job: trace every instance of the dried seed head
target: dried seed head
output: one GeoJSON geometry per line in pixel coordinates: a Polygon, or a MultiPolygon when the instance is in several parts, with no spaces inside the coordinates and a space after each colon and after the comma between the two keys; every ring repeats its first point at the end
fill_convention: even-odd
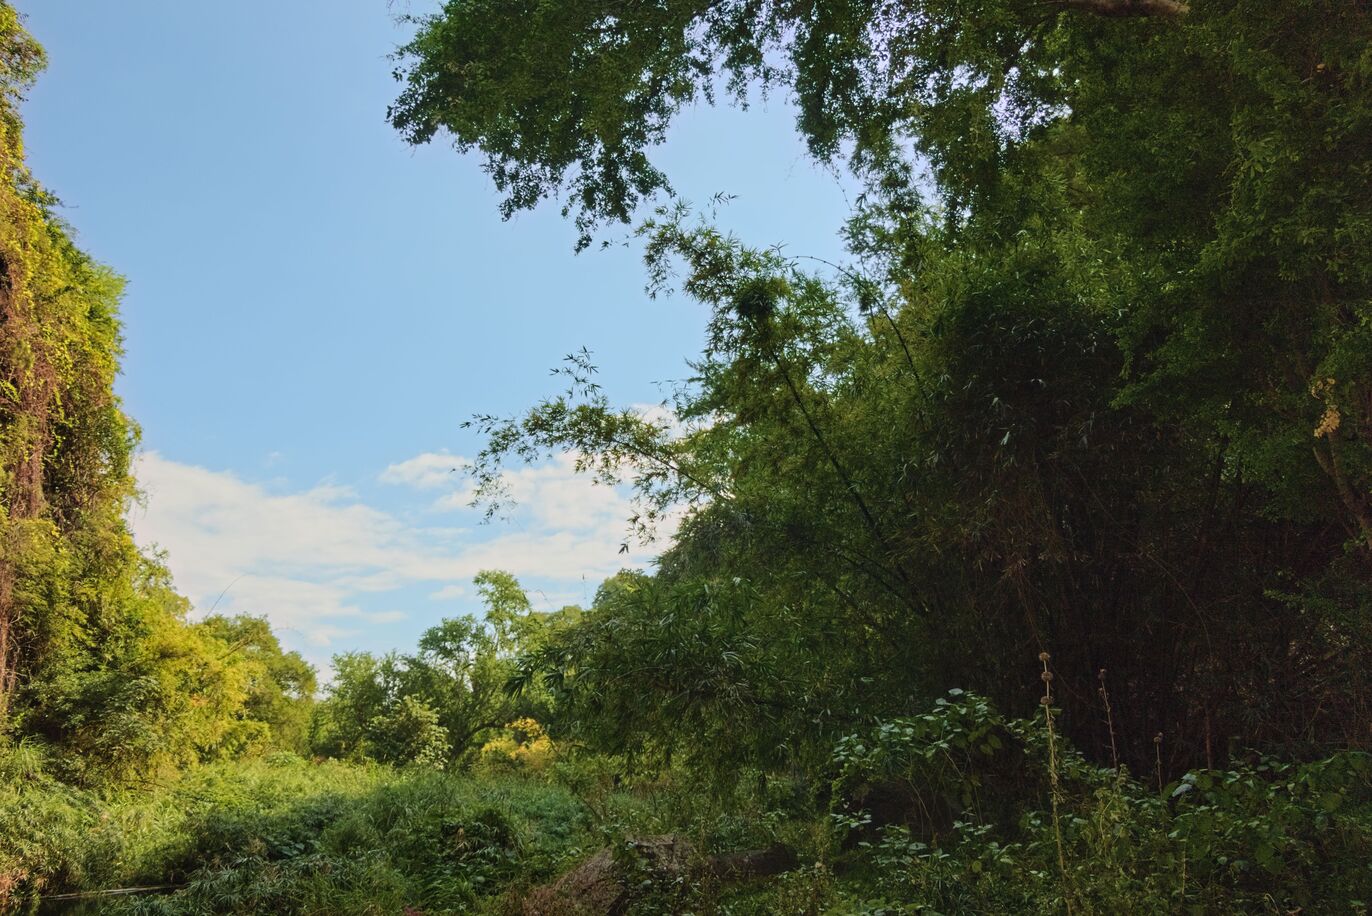
{"type": "Polygon", "coordinates": [[[1160,732],[1155,735],[1153,740],[1155,744],[1160,745],[1163,741],[1163,734],[1160,732]]]}
{"type": "Polygon", "coordinates": [[[1101,668],[1098,673],[1098,677],[1101,681],[1105,680],[1107,672],[1105,668],[1101,668]]]}
{"type": "Polygon", "coordinates": [[[1042,682],[1043,680],[1045,683],[1053,681],[1053,676],[1052,672],[1045,670],[1040,675],[1042,682]]]}
{"type": "Polygon", "coordinates": [[[1041,651],[1038,656],[1038,659],[1042,662],[1048,662],[1051,656],[1045,651],[1041,651]]]}
{"type": "Polygon", "coordinates": [[[1051,704],[1051,698],[1046,695],[1040,698],[1040,704],[1046,707],[1051,704]]]}

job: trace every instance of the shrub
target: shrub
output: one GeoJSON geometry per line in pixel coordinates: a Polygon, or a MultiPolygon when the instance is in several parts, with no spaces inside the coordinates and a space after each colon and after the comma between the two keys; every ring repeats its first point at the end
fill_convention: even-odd
{"type": "Polygon", "coordinates": [[[478,770],[488,774],[511,773],[524,773],[534,775],[548,775],[557,758],[557,749],[539,722],[531,718],[525,717],[510,723],[503,733],[491,739],[482,746],[477,763],[478,770]]]}
{"type": "Polygon", "coordinates": [[[1192,771],[1160,793],[1151,780],[1138,781],[1124,772],[1092,766],[1061,743],[1050,758],[1043,721],[1002,719],[981,699],[959,693],[923,716],[886,722],[837,744],[833,821],[854,849],[850,856],[858,876],[850,893],[852,912],[872,914],[925,911],[1031,913],[1061,911],[1105,913],[1244,912],[1364,912],[1372,894],[1372,757],[1352,751],[1310,763],[1285,763],[1261,756],[1227,769],[1192,771]],[[1056,766],[1061,788],[1057,822],[1048,812],[1050,768],[1056,766]],[[896,818],[872,810],[894,797],[907,803],[896,818]]]}

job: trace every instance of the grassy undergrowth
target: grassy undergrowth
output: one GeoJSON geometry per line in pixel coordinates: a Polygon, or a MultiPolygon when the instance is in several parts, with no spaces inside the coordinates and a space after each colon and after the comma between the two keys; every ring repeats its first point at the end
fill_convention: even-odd
{"type": "MultiPolygon", "coordinates": [[[[288,753],[259,760],[203,766],[173,782],[104,794],[73,787],[46,775],[41,756],[31,747],[0,752],[0,890],[0,910],[52,912],[174,914],[227,913],[315,914],[514,913],[525,890],[551,879],[604,846],[619,847],[630,837],[669,833],[689,837],[702,852],[762,845],[782,836],[794,842],[817,822],[803,822],[742,795],[709,795],[668,779],[641,780],[631,788],[615,789],[609,770],[596,764],[560,766],[556,778],[454,775],[426,769],[305,760],[288,753]],[[78,909],[39,905],[40,894],[166,884],[185,885],[171,893],[91,902],[78,909]]],[[[708,889],[691,884],[639,903],[644,913],[700,904],[708,889]]]]}
{"type": "Polygon", "coordinates": [[[308,763],[290,754],[259,761],[203,767],[168,785],[104,796],[63,786],[30,766],[20,779],[6,779],[0,795],[0,872],[12,897],[19,899],[36,892],[187,883],[189,887],[172,895],[102,905],[100,911],[282,913],[400,913],[409,905],[431,913],[466,912],[520,884],[545,879],[582,854],[591,838],[587,810],[563,787],[514,779],[494,781],[466,779],[423,770],[404,771],[334,762],[308,763]]]}
{"type": "Polygon", "coordinates": [[[171,894],[99,902],[79,912],[165,914],[517,914],[523,895],[607,846],[622,852],[635,893],[632,914],[833,914],[1075,913],[1367,913],[1372,894],[1372,763],[1358,752],[1300,764],[1256,756],[1167,783],[1089,764],[1037,721],[1004,719],[977,697],[956,693],[922,716],[884,722],[838,743],[827,779],[804,782],[744,777],[729,788],[710,788],[681,771],[616,781],[614,763],[600,758],[562,760],[541,775],[455,775],[424,769],[305,761],[291,754],[192,769],[175,782],[103,794],[66,785],[47,775],[41,754],[27,746],[0,753],[0,890],[21,910],[39,893],[154,884],[185,885],[171,894]],[[662,834],[684,837],[700,855],[785,843],[798,853],[799,867],[779,877],[725,886],[692,872],[665,875],[635,870],[627,839],[662,834]]]}

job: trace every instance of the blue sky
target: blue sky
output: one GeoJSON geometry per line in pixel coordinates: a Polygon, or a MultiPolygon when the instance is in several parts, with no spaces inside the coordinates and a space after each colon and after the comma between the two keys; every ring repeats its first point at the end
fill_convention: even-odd
{"type": "MultiPolygon", "coordinates": [[[[623,563],[624,496],[574,476],[566,459],[512,472],[520,507],[508,521],[484,525],[462,503],[463,480],[447,471],[481,446],[459,423],[475,412],[512,413],[557,390],[547,370],[582,345],[592,350],[608,392],[620,404],[661,401],[660,382],[682,377],[703,339],[704,310],[694,302],[646,297],[639,247],[572,254],[575,232],[553,204],[503,223],[481,163],[442,144],[411,150],[384,122],[395,89],[388,53],[408,35],[384,0],[241,0],[232,4],[170,0],[16,0],[30,30],[49,51],[49,67],[25,103],[29,162],[36,175],[63,200],[82,247],[129,278],[123,310],[126,350],[119,391],[144,433],[138,472],[147,502],[131,518],[139,542],[164,548],[179,586],[200,609],[267,614],[290,645],[322,665],[338,650],[404,648],[439,618],[478,610],[469,580],[479,568],[506,568],[520,577],[540,606],[579,601],[623,563]]],[[[738,194],[719,221],[750,241],[832,259],[842,256],[837,233],[852,189],[807,158],[784,98],[746,110],[703,107],[684,113],[656,157],[686,199],[703,202],[717,191],[738,194]]],[[[628,558],[637,565],[651,560],[649,548],[628,558]]]]}

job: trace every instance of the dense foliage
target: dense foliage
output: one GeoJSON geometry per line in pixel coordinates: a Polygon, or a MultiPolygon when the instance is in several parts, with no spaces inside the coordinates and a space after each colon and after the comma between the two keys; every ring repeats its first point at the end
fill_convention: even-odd
{"type": "Polygon", "coordinates": [[[532,4],[451,0],[400,50],[394,124],[416,143],[448,130],[459,147],[481,149],[511,211],[563,191],[586,232],[669,186],[648,158],[678,109],[723,84],[742,101],[756,84],[792,95],[809,148],[824,161],[847,156],[865,191],[847,228],[852,264],[816,274],[803,261],[725,237],[675,204],[642,227],[653,288],[679,287],[714,310],[709,343],[672,405],[684,430],[608,404],[583,361],[573,361],[569,391],[518,418],[478,418],[490,441],[476,469],[491,489],[504,462],[569,449],[604,479],[631,478],[645,499],[642,520],[683,505],[688,515],[651,586],[615,593],[558,647],[547,648],[528,668],[621,722],[630,702],[690,713],[638,719],[639,740],[720,753],[710,734],[745,723],[743,756],[760,766],[808,759],[874,716],[894,716],[951,686],[973,687],[1018,714],[1031,709],[1038,651],[1054,653],[1067,733],[1098,761],[1109,743],[1097,706],[1097,672],[1105,668],[1116,696],[1117,752],[1134,767],[1148,767],[1161,732],[1167,772],[1221,763],[1245,745],[1303,753],[1366,742],[1372,497],[1372,278],[1362,253],[1372,241],[1371,15],[1352,1],[1046,2],[532,4]]]}
{"type": "Polygon", "coordinates": [[[166,884],[156,896],[92,898],[101,913],[511,913],[572,906],[549,881],[579,861],[618,881],[613,912],[738,914],[1366,912],[1372,899],[1372,267],[1372,11],[1355,0],[914,0],[895,2],[447,0],[398,52],[392,124],[416,144],[448,132],[458,148],[481,150],[509,214],[562,194],[581,240],[658,205],[639,228],[651,293],[679,290],[710,308],[707,344],[663,412],[612,405],[585,350],[559,370],[567,389],[517,416],[473,418],[487,443],[472,467],[478,502],[498,508],[508,465],[564,451],[600,483],[633,487],[638,536],[680,523],[652,571],[624,571],[602,583],[591,607],[537,613],[513,575],[489,570],[475,578],[484,613],[440,621],[409,651],[339,654],[322,701],[313,668],[283,648],[264,617],[192,616],[160,559],[137,550],[125,523],[137,431],[115,397],[121,279],[77,248],[57,200],[25,170],[18,105],[44,56],[0,2],[0,909],[55,892],[166,884]],[[758,90],[787,93],[815,158],[849,164],[864,190],[845,229],[848,264],[822,264],[725,235],[678,200],[650,156],[683,106],[720,95],[745,103],[758,90]],[[749,883],[720,863],[746,848],[782,849],[785,874],[749,883]],[[655,860],[644,836],[686,853],[655,860]]]}
{"type": "Polygon", "coordinates": [[[578,612],[573,607],[554,614],[536,613],[516,579],[506,572],[484,571],[474,581],[487,609],[483,621],[468,617],[447,619],[423,633],[414,654],[389,653],[380,657],[368,652],[345,653],[334,658],[334,679],[328,698],[318,705],[314,718],[313,749],[318,753],[338,758],[369,759],[396,764],[420,763],[438,768],[472,763],[486,740],[521,718],[547,718],[547,697],[535,689],[515,697],[506,687],[514,674],[515,650],[533,651],[578,612]]]}

